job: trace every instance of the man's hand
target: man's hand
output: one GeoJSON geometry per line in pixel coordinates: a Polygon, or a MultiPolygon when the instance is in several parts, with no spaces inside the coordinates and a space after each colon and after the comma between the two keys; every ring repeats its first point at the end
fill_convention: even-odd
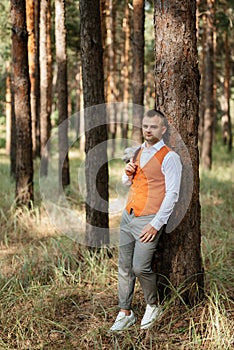
{"type": "Polygon", "coordinates": [[[134,160],[132,160],[126,165],[125,170],[125,172],[127,176],[131,176],[135,173],[137,165],[132,161],[134,160]]]}
{"type": "Polygon", "coordinates": [[[151,242],[155,239],[156,236],[158,231],[153,227],[149,224],[147,224],[143,229],[140,236],[140,241],[144,243],[151,242]]]}

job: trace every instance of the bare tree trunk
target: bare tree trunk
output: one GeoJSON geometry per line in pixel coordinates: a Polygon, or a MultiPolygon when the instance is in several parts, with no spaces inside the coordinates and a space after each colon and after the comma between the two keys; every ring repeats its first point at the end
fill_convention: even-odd
{"type": "Polygon", "coordinates": [[[12,177],[12,178],[16,179],[16,125],[15,110],[14,93],[14,89],[13,82],[14,78],[12,73],[11,80],[11,127],[10,146],[10,174],[12,177]]]}
{"type": "Polygon", "coordinates": [[[67,186],[70,184],[69,165],[68,151],[69,147],[68,142],[68,101],[67,78],[67,65],[66,42],[65,12],[65,0],[55,0],[55,29],[56,51],[56,60],[58,69],[57,82],[58,103],[59,125],[59,183],[63,186],[67,186]]]}
{"type": "Polygon", "coordinates": [[[84,94],[82,80],[82,69],[80,66],[80,74],[79,72],[80,80],[80,88],[79,86],[80,94],[80,120],[79,118],[80,122],[79,128],[80,130],[80,150],[82,153],[85,152],[85,129],[84,112],[84,94]]]}
{"type": "Polygon", "coordinates": [[[108,0],[106,10],[106,24],[107,34],[106,38],[107,66],[107,89],[106,87],[107,92],[106,96],[108,105],[107,106],[109,121],[109,129],[110,137],[112,141],[112,159],[115,155],[115,142],[117,129],[116,110],[113,104],[115,101],[115,91],[116,81],[115,72],[114,67],[115,69],[115,62],[114,64],[116,54],[115,49],[115,31],[114,27],[115,23],[115,5],[113,0],[108,0]]]}
{"type": "MultiPolygon", "coordinates": [[[[165,113],[170,124],[174,126],[179,133],[188,150],[192,163],[194,180],[191,200],[185,216],[179,225],[171,233],[165,232],[161,237],[156,255],[155,266],[158,276],[158,285],[161,298],[165,297],[165,285],[170,291],[170,285],[177,290],[181,288],[181,295],[186,302],[194,303],[200,296],[199,292],[203,286],[203,272],[201,258],[200,206],[199,199],[199,160],[197,143],[198,139],[198,116],[199,94],[199,80],[198,61],[196,41],[196,0],[181,0],[180,2],[155,0],[155,50],[156,58],[155,75],[156,97],[156,107],[165,113]]],[[[183,167],[180,201],[174,212],[175,218],[179,215],[183,206],[183,193],[186,193],[192,179],[188,179],[189,169],[188,158],[178,144],[178,150],[180,154],[183,167]]],[[[170,142],[174,147],[174,135],[171,133],[170,142]]]]}
{"type": "Polygon", "coordinates": [[[230,111],[230,52],[228,36],[228,32],[226,30],[225,35],[225,68],[224,87],[224,91],[223,114],[221,122],[222,122],[222,131],[223,141],[224,145],[228,144],[228,150],[231,151],[232,149],[232,129],[230,111]]]}
{"type": "MultiPolygon", "coordinates": [[[[106,16],[107,6],[106,1],[108,0],[100,0],[100,7],[101,25],[102,43],[103,48],[105,51],[106,39],[107,32],[106,23],[106,16]]],[[[105,55],[104,53],[103,60],[105,63],[105,55]]]]}
{"type": "Polygon", "coordinates": [[[48,4],[48,0],[41,0],[40,9],[40,99],[41,103],[40,108],[40,130],[41,154],[44,158],[44,166],[41,170],[41,174],[45,176],[47,175],[48,169],[49,147],[45,148],[50,136],[50,132],[51,126],[49,110],[48,106],[49,90],[49,79],[48,66],[47,43],[47,20],[48,4]]]}
{"type": "Polygon", "coordinates": [[[200,96],[199,117],[199,127],[198,132],[200,148],[200,153],[202,150],[203,139],[204,131],[204,121],[205,101],[205,78],[206,80],[205,71],[205,52],[206,32],[206,16],[205,13],[202,17],[202,28],[201,49],[200,57],[199,61],[200,65],[199,67],[201,76],[200,87],[200,96]]]}
{"type": "Polygon", "coordinates": [[[128,0],[126,0],[125,3],[125,13],[123,21],[123,28],[125,36],[124,54],[123,59],[124,60],[123,75],[124,80],[123,81],[123,100],[124,104],[123,113],[122,134],[122,137],[124,141],[126,148],[127,146],[128,131],[129,115],[128,105],[129,101],[129,62],[130,40],[130,29],[129,20],[130,16],[129,11],[129,7],[128,0]]]}
{"type": "Polygon", "coordinates": [[[36,124],[36,141],[35,156],[40,157],[41,151],[40,130],[40,103],[41,105],[40,98],[40,45],[40,27],[39,29],[40,23],[40,0],[33,0],[35,1],[34,16],[35,43],[35,72],[34,70],[35,78],[35,102],[36,124]]]}
{"type": "Polygon", "coordinates": [[[133,0],[133,6],[134,10],[133,15],[133,105],[134,103],[133,112],[133,125],[132,138],[139,143],[143,142],[142,141],[142,129],[141,127],[143,115],[143,109],[139,108],[134,104],[143,106],[144,100],[144,10],[145,0],[133,0]]]}
{"type": "Polygon", "coordinates": [[[32,126],[32,135],[33,153],[33,157],[37,156],[36,155],[37,139],[37,110],[38,112],[37,104],[38,102],[36,94],[38,81],[36,79],[36,57],[38,53],[37,48],[35,37],[35,5],[36,5],[34,0],[28,0],[26,3],[27,27],[28,32],[29,36],[28,41],[28,50],[29,68],[30,82],[31,86],[30,99],[31,106],[32,126]]]}
{"type": "Polygon", "coordinates": [[[207,0],[207,19],[206,32],[205,55],[205,74],[204,97],[204,121],[203,138],[201,156],[201,164],[204,169],[211,169],[212,163],[212,142],[213,136],[214,114],[214,88],[213,90],[214,82],[214,65],[213,56],[214,52],[213,43],[214,19],[214,0],[207,0]]]}
{"type": "Polygon", "coordinates": [[[108,169],[106,145],[107,135],[106,118],[104,92],[103,56],[101,30],[100,9],[100,0],[80,0],[81,32],[81,44],[82,72],[84,97],[86,142],[85,146],[86,156],[86,187],[87,191],[86,206],[86,244],[92,247],[100,247],[104,244],[109,244],[108,219],[108,169]],[[98,104],[103,106],[97,107],[98,104]]]}
{"type": "Polygon", "coordinates": [[[48,2],[47,14],[46,25],[46,37],[47,49],[48,69],[48,101],[47,99],[48,107],[48,111],[49,117],[51,116],[52,106],[52,102],[53,98],[52,93],[53,95],[53,73],[52,60],[53,62],[52,53],[52,44],[51,35],[52,31],[51,14],[51,0],[47,0],[48,2]]]}
{"type": "Polygon", "coordinates": [[[10,154],[11,138],[11,117],[12,113],[11,108],[11,65],[9,61],[7,61],[6,64],[6,154],[8,155],[10,154]]]}
{"type": "MultiPolygon", "coordinates": [[[[216,65],[214,64],[214,79],[213,94],[214,105],[213,112],[214,119],[213,124],[213,138],[212,136],[213,143],[216,142],[216,135],[218,122],[217,107],[217,72],[216,65]]],[[[217,33],[216,26],[215,26],[213,34],[214,50],[214,56],[213,54],[214,59],[214,63],[215,63],[216,62],[217,58],[216,56],[217,46],[217,33]]]]}
{"type": "Polygon", "coordinates": [[[12,33],[12,54],[13,62],[14,84],[15,113],[16,137],[16,191],[15,193],[17,205],[23,205],[30,206],[33,199],[33,171],[32,150],[31,127],[30,96],[30,85],[28,61],[28,52],[27,48],[28,40],[28,35],[26,25],[26,9],[25,0],[11,0],[11,7],[12,33]]]}

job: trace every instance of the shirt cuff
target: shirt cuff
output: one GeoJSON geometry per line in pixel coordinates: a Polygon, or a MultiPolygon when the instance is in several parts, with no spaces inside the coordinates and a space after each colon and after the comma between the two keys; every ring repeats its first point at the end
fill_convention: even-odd
{"type": "Polygon", "coordinates": [[[163,227],[164,223],[157,219],[157,217],[155,217],[150,223],[150,225],[156,229],[158,231],[163,227]]]}
{"type": "Polygon", "coordinates": [[[122,183],[125,185],[130,186],[132,184],[132,180],[133,176],[127,176],[125,172],[122,176],[122,183]]]}

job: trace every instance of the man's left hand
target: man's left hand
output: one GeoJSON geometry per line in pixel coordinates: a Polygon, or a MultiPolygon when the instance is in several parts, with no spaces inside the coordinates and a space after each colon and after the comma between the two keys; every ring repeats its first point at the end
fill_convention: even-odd
{"type": "Polygon", "coordinates": [[[153,227],[149,224],[147,224],[143,229],[140,236],[140,241],[145,243],[148,242],[152,242],[155,238],[157,234],[158,231],[153,227]]]}

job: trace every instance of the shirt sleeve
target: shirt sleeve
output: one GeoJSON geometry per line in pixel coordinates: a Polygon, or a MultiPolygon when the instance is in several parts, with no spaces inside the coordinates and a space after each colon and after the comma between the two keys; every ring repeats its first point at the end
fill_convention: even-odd
{"type": "Polygon", "coordinates": [[[178,201],[180,188],[182,169],[180,158],[178,154],[172,151],[170,151],[165,157],[162,164],[162,171],[165,177],[165,189],[166,191],[164,199],[157,213],[153,219],[150,223],[158,232],[162,226],[166,224],[173,210],[175,203],[178,201]]]}
{"type": "Polygon", "coordinates": [[[133,176],[127,176],[125,172],[122,176],[122,181],[123,185],[127,186],[131,186],[132,184],[132,180],[133,176]]]}

